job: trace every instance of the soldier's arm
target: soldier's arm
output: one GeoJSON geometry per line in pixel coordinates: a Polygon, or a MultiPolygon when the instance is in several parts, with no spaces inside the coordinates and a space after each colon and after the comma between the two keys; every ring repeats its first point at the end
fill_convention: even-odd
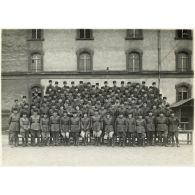
{"type": "Polygon", "coordinates": [[[8,125],[10,125],[12,118],[12,113],[9,117],[8,121],[8,125]]]}

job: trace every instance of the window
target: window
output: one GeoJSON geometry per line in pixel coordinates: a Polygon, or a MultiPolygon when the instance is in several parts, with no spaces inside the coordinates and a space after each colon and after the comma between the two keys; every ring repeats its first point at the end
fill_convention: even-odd
{"type": "Polygon", "coordinates": [[[32,40],[41,40],[42,38],[42,33],[41,29],[33,29],[32,32],[32,40]]]}
{"type": "Polygon", "coordinates": [[[31,57],[31,71],[34,72],[38,72],[42,71],[42,56],[39,54],[33,54],[31,57]]]}
{"type": "Polygon", "coordinates": [[[128,53],[127,56],[127,68],[128,72],[139,72],[141,69],[141,54],[137,52],[130,52],[132,53],[128,53]]]}
{"type": "Polygon", "coordinates": [[[191,51],[176,51],[176,68],[178,72],[187,72],[191,70],[191,51]]]}
{"type": "Polygon", "coordinates": [[[127,34],[126,39],[143,39],[143,35],[142,30],[138,29],[129,29],[128,31],[127,29],[127,34]]]}
{"type": "Polygon", "coordinates": [[[78,30],[77,31],[77,39],[82,40],[92,40],[93,38],[92,34],[92,30],[90,29],[80,29],[78,30]]]}
{"type": "Polygon", "coordinates": [[[192,31],[190,30],[184,29],[180,29],[182,30],[176,30],[176,39],[192,39],[192,31]]]}
{"type": "Polygon", "coordinates": [[[187,99],[191,97],[191,85],[187,83],[181,83],[177,85],[176,86],[176,100],[179,101],[187,99]]]}
{"type": "Polygon", "coordinates": [[[79,56],[79,71],[82,72],[90,72],[91,70],[91,55],[90,54],[85,52],[86,53],[81,53],[79,56]]]}

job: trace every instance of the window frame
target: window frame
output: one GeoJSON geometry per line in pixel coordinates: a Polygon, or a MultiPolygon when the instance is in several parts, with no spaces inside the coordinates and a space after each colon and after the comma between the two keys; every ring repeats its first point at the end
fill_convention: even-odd
{"type": "Polygon", "coordinates": [[[142,64],[143,66],[142,62],[143,64],[142,60],[143,52],[140,50],[127,50],[126,53],[126,71],[129,73],[138,73],[142,72],[142,64]],[[139,70],[137,71],[130,71],[130,70],[129,66],[130,68],[129,58],[132,53],[134,53],[138,54],[139,58],[139,70]]]}
{"type": "MultiPolygon", "coordinates": [[[[126,31],[126,35],[125,40],[143,40],[143,30],[141,29],[127,29],[126,31]],[[138,36],[132,37],[129,35],[129,31],[132,30],[134,31],[139,30],[140,31],[140,35],[138,36]]],[[[134,34],[136,34],[135,31],[134,34]]]]}
{"type": "Polygon", "coordinates": [[[42,29],[31,29],[29,35],[30,36],[29,39],[31,41],[43,41],[44,40],[43,37],[43,30],[42,29]],[[33,31],[35,30],[36,31],[40,30],[41,32],[40,31],[41,35],[40,33],[40,38],[38,38],[38,31],[37,33],[37,37],[35,38],[33,38],[33,31]]]}
{"type": "MultiPolygon", "coordinates": [[[[93,30],[91,29],[77,29],[76,32],[76,40],[94,40],[93,34],[93,30]],[[80,35],[80,30],[85,30],[83,31],[90,30],[90,36],[88,39],[87,37],[81,38],[80,35]]],[[[86,33],[87,32],[83,33],[86,34],[86,33]]]]}
{"type": "Polygon", "coordinates": [[[34,51],[30,53],[29,56],[29,72],[34,73],[38,73],[43,72],[44,68],[43,70],[43,52],[41,51],[34,51]],[[40,71],[33,71],[32,66],[32,56],[34,55],[40,55],[41,59],[40,58],[41,62],[41,66],[40,64],[41,68],[40,71]]]}
{"type": "Polygon", "coordinates": [[[188,83],[183,82],[181,83],[180,83],[175,86],[176,92],[176,102],[180,101],[185,100],[185,99],[180,99],[179,96],[180,90],[181,88],[185,88],[188,90],[186,90],[188,95],[186,99],[190,99],[188,98],[191,98],[191,92],[192,86],[188,83]]]}
{"type": "Polygon", "coordinates": [[[193,32],[191,29],[178,29],[176,30],[175,31],[175,39],[178,40],[192,40],[193,34],[192,36],[193,32]],[[190,33],[189,37],[185,37],[183,36],[183,32],[182,33],[182,37],[179,36],[179,31],[183,31],[185,30],[189,30],[190,32],[190,33]]]}

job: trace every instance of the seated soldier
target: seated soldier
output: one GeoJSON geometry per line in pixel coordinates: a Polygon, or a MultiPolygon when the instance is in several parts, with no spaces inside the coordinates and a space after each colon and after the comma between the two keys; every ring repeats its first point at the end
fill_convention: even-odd
{"type": "Polygon", "coordinates": [[[123,114],[124,113],[120,113],[118,117],[116,118],[115,125],[116,135],[116,139],[118,136],[119,140],[119,144],[124,147],[126,142],[126,131],[127,129],[126,124],[126,120],[123,114]]]}
{"type": "Polygon", "coordinates": [[[103,120],[104,126],[105,136],[104,134],[104,139],[108,140],[108,147],[109,145],[114,146],[114,123],[113,119],[110,114],[109,111],[106,115],[106,116],[103,120]]]}
{"type": "Polygon", "coordinates": [[[83,140],[84,145],[87,145],[88,141],[88,139],[90,136],[90,119],[87,114],[88,113],[84,113],[83,118],[81,118],[81,134],[80,134],[83,140]]]}
{"type": "Polygon", "coordinates": [[[27,146],[28,144],[29,133],[31,132],[29,132],[30,128],[30,121],[28,117],[27,118],[27,113],[23,113],[21,118],[20,119],[20,133],[22,137],[22,140],[23,146],[27,146]]]}
{"type": "Polygon", "coordinates": [[[47,113],[43,113],[43,115],[41,119],[40,120],[41,133],[42,137],[42,144],[45,145],[49,146],[50,140],[50,121],[48,116],[47,113]]]}
{"type": "Polygon", "coordinates": [[[70,119],[67,114],[67,112],[64,112],[62,116],[61,115],[60,124],[60,128],[61,134],[63,138],[64,145],[69,145],[69,141],[70,127],[70,119]]]}

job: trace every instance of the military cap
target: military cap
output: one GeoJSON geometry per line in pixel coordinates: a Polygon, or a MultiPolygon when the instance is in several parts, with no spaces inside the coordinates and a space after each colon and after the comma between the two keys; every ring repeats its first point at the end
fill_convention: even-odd
{"type": "Polygon", "coordinates": [[[25,103],[24,106],[29,106],[29,104],[27,103],[25,103]]]}
{"type": "Polygon", "coordinates": [[[92,85],[93,89],[95,86],[96,85],[92,85]]]}
{"type": "Polygon", "coordinates": [[[67,81],[63,81],[63,84],[67,84],[67,81]]]}
{"type": "Polygon", "coordinates": [[[74,84],[74,81],[71,81],[71,84],[74,84]]]}
{"type": "Polygon", "coordinates": [[[49,83],[53,82],[51,81],[53,80],[49,80],[49,83]]]}
{"type": "Polygon", "coordinates": [[[99,83],[96,83],[96,85],[99,85],[99,83]]]}
{"type": "Polygon", "coordinates": [[[92,83],[88,82],[87,82],[88,85],[92,83]]]}
{"type": "Polygon", "coordinates": [[[24,98],[26,98],[26,96],[21,97],[24,98]]]}
{"type": "Polygon", "coordinates": [[[36,109],[34,109],[33,112],[38,112],[38,110],[36,109]]]}
{"type": "Polygon", "coordinates": [[[117,82],[115,81],[113,81],[113,84],[117,82]]]}
{"type": "Polygon", "coordinates": [[[153,82],[152,85],[156,85],[156,82],[153,82]]]}
{"type": "Polygon", "coordinates": [[[15,99],[14,102],[17,102],[18,100],[19,99],[15,99]]]}
{"type": "Polygon", "coordinates": [[[162,94],[159,94],[159,97],[162,97],[162,94]]]}
{"type": "Polygon", "coordinates": [[[127,84],[131,84],[131,82],[127,82],[127,84]]]}
{"type": "Polygon", "coordinates": [[[13,111],[18,111],[18,109],[17,108],[13,108],[13,111]]]}
{"type": "Polygon", "coordinates": [[[163,97],[163,99],[167,99],[167,97],[163,97]]]}
{"type": "Polygon", "coordinates": [[[143,81],[142,80],[142,84],[145,84],[147,82],[143,81]]]}
{"type": "Polygon", "coordinates": [[[109,82],[105,81],[104,80],[104,84],[107,84],[109,82]]]}
{"type": "Polygon", "coordinates": [[[55,81],[55,84],[58,84],[58,81],[55,81]]]}
{"type": "Polygon", "coordinates": [[[121,84],[124,84],[124,81],[121,81],[121,84]]]}
{"type": "Polygon", "coordinates": [[[166,107],[170,107],[170,104],[166,104],[166,107]]]}
{"type": "Polygon", "coordinates": [[[49,97],[45,95],[44,98],[45,98],[49,97]]]}

